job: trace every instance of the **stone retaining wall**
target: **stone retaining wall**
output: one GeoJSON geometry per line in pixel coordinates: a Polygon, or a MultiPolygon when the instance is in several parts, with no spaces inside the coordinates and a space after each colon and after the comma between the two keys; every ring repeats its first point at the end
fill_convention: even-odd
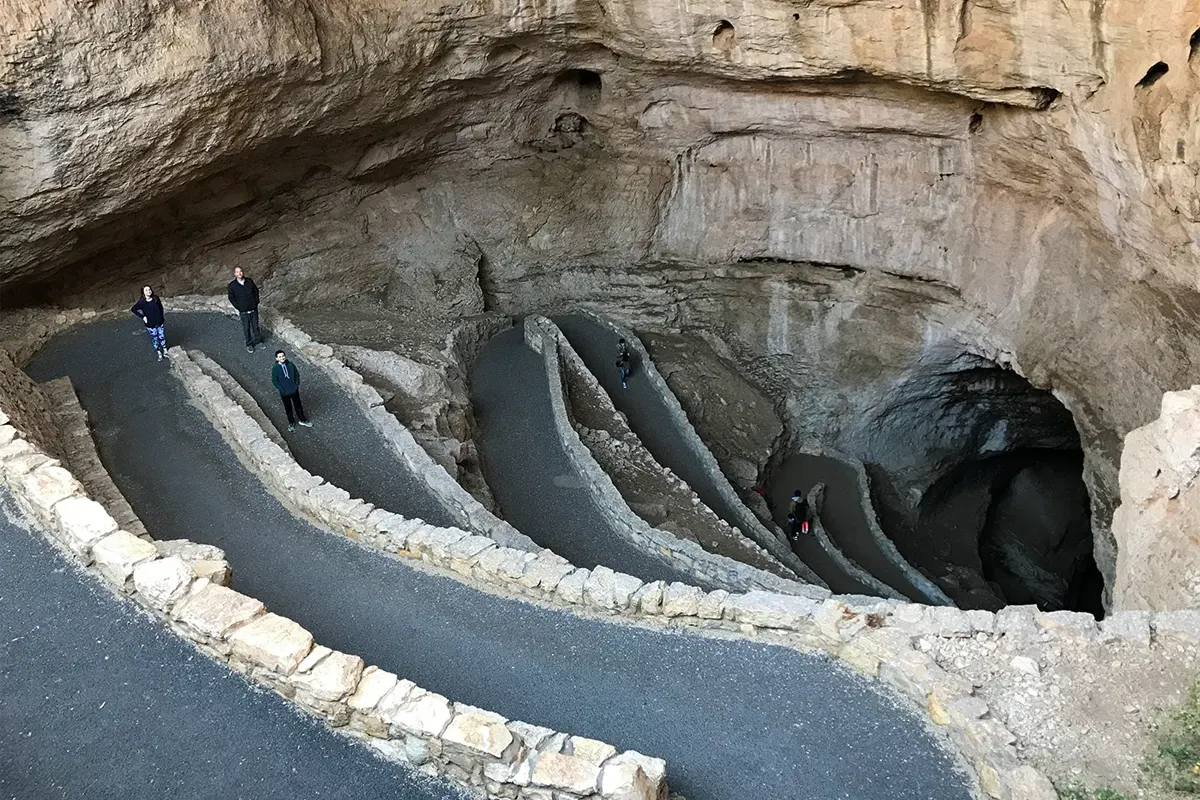
{"type": "Polygon", "coordinates": [[[264,411],[252,395],[225,370],[214,361],[198,351],[192,351],[190,355],[195,364],[207,375],[220,383],[222,387],[256,423],[260,425],[265,433],[272,441],[290,454],[290,448],[284,438],[272,424],[264,411]]]}
{"type": "Polygon", "coordinates": [[[756,543],[799,575],[809,568],[792,551],[783,533],[777,529],[772,531],[748,508],[735,491],[710,450],[696,432],[680,403],[656,368],[653,360],[638,337],[630,330],[623,329],[605,317],[587,309],[579,309],[575,313],[585,315],[627,341],[643,376],[664,401],[667,411],[691,456],[710,476],[717,491],[734,516],[735,525],[756,543]]]}
{"type": "Polygon", "coordinates": [[[942,728],[978,776],[986,796],[1003,800],[1054,800],[1055,792],[1047,777],[1018,759],[1012,735],[977,694],[971,682],[946,670],[915,644],[925,639],[952,640],[969,637],[1008,637],[1017,643],[1030,636],[1057,639],[1065,646],[1107,640],[1145,644],[1153,637],[1200,642],[1200,612],[1136,616],[1119,615],[1098,625],[1089,615],[1065,612],[1043,613],[1032,607],[1011,607],[997,614],[860,597],[813,598],[760,591],[736,594],[723,590],[707,591],[682,583],[645,582],[605,567],[577,568],[548,550],[532,553],[503,547],[487,538],[452,528],[440,528],[374,508],[313,476],[286,458],[253,424],[219,388],[179,352],[173,364],[183,379],[196,385],[199,402],[214,403],[209,417],[220,421],[227,439],[272,490],[291,496],[290,505],[319,521],[327,529],[401,558],[417,559],[495,593],[532,600],[568,610],[678,627],[715,630],[804,650],[826,652],[866,675],[875,677],[921,707],[934,725],[942,728]]]}
{"type": "Polygon", "coordinates": [[[490,512],[430,456],[398,419],[383,407],[383,398],[355,372],[335,357],[331,347],[317,342],[286,319],[267,310],[267,326],[286,345],[302,353],[337,385],[349,392],[375,427],[383,440],[409,469],[423,480],[450,515],[459,525],[482,534],[506,546],[531,551],[539,549],[532,540],[490,512]]]}
{"type": "Polygon", "coordinates": [[[855,474],[858,495],[863,515],[867,523],[868,530],[877,547],[887,560],[903,573],[908,580],[923,596],[926,601],[936,605],[954,605],[953,601],[934,583],[907,561],[881,527],[872,500],[870,480],[863,462],[841,452],[827,448],[814,446],[800,450],[801,452],[833,459],[848,465],[855,474]]]}
{"type": "MultiPolygon", "coordinates": [[[[525,341],[530,347],[542,355],[546,369],[555,424],[564,450],[598,501],[596,505],[612,527],[640,550],[694,576],[697,583],[707,587],[737,592],[761,589],[788,594],[802,594],[820,599],[829,595],[828,590],[822,586],[787,579],[747,564],[706,550],[697,543],[652,527],[631,509],[609,475],[597,462],[575,430],[567,384],[571,374],[591,376],[556,326],[546,317],[530,316],[524,320],[525,341]],[[564,364],[572,355],[578,362],[574,370],[564,364]]],[[[594,388],[608,398],[598,385],[594,388]]],[[[762,558],[770,558],[759,550],[762,558]]]]}
{"type": "MultiPolygon", "coordinates": [[[[847,556],[831,539],[818,511],[812,511],[812,534],[822,549],[843,573],[850,576],[863,586],[869,587],[874,594],[880,597],[904,601],[908,598],[871,574],[847,556]]],[[[810,509],[821,509],[825,487],[819,483],[812,487],[807,496],[810,509]]]]}
{"type": "MultiPolygon", "coordinates": [[[[22,436],[0,404],[0,474],[19,505],[66,555],[97,573],[111,587],[159,617],[199,649],[324,720],[332,728],[369,743],[387,757],[410,764],[427,773],[445,776],[492,797],[544,800],[548,798],[611,798],[615,800],[662,800],[666,797],[665,762],[630,751],[621,753],[603,742],[563,734],[451,701],[353,656],[320,645],[296,622],[268,611],[262,603],[197,572],[182,554],[163,554],[154,544],[123,530],[72,474],[22,436]]],[[[4,369],[0,387],[22,382],[18,374],[4,369]]],[[[37,427],[53,424],[49,411],[43,411],[37,427]]],[[[46,399],[28,379],[30,395],[46,399]]]]}
{"type": "MultiPolygon", "coordinates": [[[[937,661],[937,651],[954,652],[957,643],[975,643],[984,650],[1036,656],[1035,644],[1065,659],[1067,653],[1083,654],[1084,667],[1103,672],[1131,653],[1147,656],[1200,651],[1200,610],[1165,612],[1116,612],[1099,624],[1088,615],[1065,612],[1043,613],[1032,607],[1010,607],[996,613],[842,596],[818,600],[758,591],[735,595],[722,590],[708,592],[683,584],[646,583],[603,567],[580,570],[549,551],[531,552],[498,546],[492,540],[455,529],[442,529],[370,508],[331,487],[326,491],[328,528],[404,558],[420,559],[494,593],[526,598],[576,612],[617,617],[627,621],[701,630],[707,629],[806,651],[821,650],[883,683],[918,705],[934,725],[944,730],[975,773],[986,796],[1003,800],[1052,800],[1056,795],[1046,776],[1018,759],[1013,733],[1000,720],[1014,709],[992,709],[959,670],[957,659],[937,661]]],[[[307,475],[277,447],[272,450],[264,433],[236,425],[239,435],[251,435],[266,458],[256,469],[273,489],[299,495],[307,491],[286,477],[307,475]]],[[[15,493],[27,471],[50,465],[45,456],[34,467],[18,455],[15,463],[22,474],[10,479],[12,453],[0,447],[0,470],[15,493]]],[[[26,357],[34,349],[24,340],[20,346],[26,357]]],[[[1068,708],[1048,714],[1066,716],[1068,708]]],[[[0,426],[0,439],[10,435],[0,426]]]]}
{"type": "MultiPolygon", "coordinates": [[[[678,400],[658,371],[653,360],[636,334],[589,310],[578,311],[629,343],[648,382],[660,395],[691,453],[709,474],[722,497],[736,516],[739,527],[786,564],[791,565],[778,551],[785,550],[791,555],[790,549],[781,541],[783,534],[777,529],[773,532],[744,504],[722,471],[716,459],[695,430],[678,400]]],[[[880,527],[869,494],[869,480],[862,463],[839,453],[818,453],[845,462],[855,471],[859,486],[862,509],[870,533],[881,553],[905,575],[926,601],[938,605],[953,605],[952,601],[936,585],[908,563],[880,527]]],[[[895,596],[898,592],[888,590],[883,583],[852,560],[826,535],[820,541],[823,550],[850,575],[879,592],[880,596],[895,596]]]]}
{"type": "MultiPolygon", "coordinates": [[[[100,460],[88,424],[86,411],[81,406],[69,378],[63,377],[40,384],[41,391],[48,401],[58,427],[64,448],[59,454],[69,470],[82,482],[90,496],[96,498],[123,529],[141,538],[147,538],[146,529],[112,479],[100,460]]],[[[15,369],[7,374],[15,374],[15,369]]]]}

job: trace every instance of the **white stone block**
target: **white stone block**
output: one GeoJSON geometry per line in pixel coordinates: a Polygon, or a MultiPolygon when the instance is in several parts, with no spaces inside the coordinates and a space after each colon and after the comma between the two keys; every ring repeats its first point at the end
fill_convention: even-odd
{"type": "Polygon", "coordinates": [[[673,582],[665,586],[662,605],[662,614],[668,617],[697,616],[699,605],[704,593],[697,587],[678,582],[673,582]]]}
{"type": "Polygon", "coordinates": [[[457,712],[441,736],[445,741],[459,745],[470,750],[500,759],[514,741],[514,736],[505,726],[506,720],[500,715],[475,709],[457,712]]]}
{"type": "Polygon", "coordinates": [[[48,512],[59,502],[69,497],[83,492],[83,487],[69,471],[60,466],[46,464],[20,477],[20,485],[26,499],[34,506],[48,512]]]}
{"type": "Polygon", "coordinates": [[[58,502],[54,507],[58,530],[62,540],[72,551],[84,558],[90,558],[91,546],[103,538],[119,529],[117,523],[98,502],[79,496],[73,496],[58,502]]]}
{"type": "Polygon", "coordinates": [[[284,675],[290,675],[311,650],[314,644],[312,635],[295,621],[269,612],[236,629],[228,638],[234,655],[252,663],[284,675]]]}
{"type": "Polygon", "coordinates": [[[185,631],[205,638],[220,639],[233,628],[247,622],[264,611],[263,603],[222,586],[206,583],[201,588],[177,604],[171,615],[185,631]]]}
{"type": "Polygon", "coordinates": [[[391,725],[406,733],[439,738],[453,716],[452,706],[446,697],[416,688],[386,719],[391,725]]]}
{"type": "Polygon", "coordinates": [[[334,651],[308,672],[293,677],[293,683],[317,700],[328,702],[334,702],[349,696],[357,687],[364,668],[363,660],[357,656],[334,651]]]}
{"type": "Polygon", "coordinates": [[[190,566],[176,555],[139,564],[133,569],[133,582],[136,593],[150,606],[161,611],[169,611],[186,593],[195,576],[190,566]]]}
{"type": "Polygon", "coordinates": [[[540,752],[535,758],[531,780],[532,784],[566,791],[581,795],[587,795],[597,791],[600,769],[583,758],[549,752],[540,752]]]}
{"type": "Polygon", "coordinates": [[[122,530],[118,530],[94,544],[92,548],[92,555],[96,566],[102,574],[118,587],[125,589],[137,566],[157,559],[158,553],[154,546],[150,543],[122,530]]]}
{"type": "Polygon", "coordinates": [[[754,625],[758,627],[800,630],[813,626],[813,620],[820,608],[820,604],[812,599],[797,595],[788,595],[759,591],[752,591],[742,595],[731,596],[725,603],[732,619],[741,623],[754,625]]]}
{"type": "Polygon", "coordinates": [[[602,765],[605,761],[616,754],[616,748],[606,742],[579,736],[572,736],[568,739],[567,752],[592,764],[598,766],[602,765]]]}

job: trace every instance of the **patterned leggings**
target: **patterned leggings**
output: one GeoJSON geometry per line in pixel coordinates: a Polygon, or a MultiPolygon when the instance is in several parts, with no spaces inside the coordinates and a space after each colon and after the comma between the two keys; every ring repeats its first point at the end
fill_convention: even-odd
{"type": "Polygon", "coordinates": [[[147,327],[147,331],[151,338],[154,350],[165,351],[165,339],[164,326],[147,327]]]}

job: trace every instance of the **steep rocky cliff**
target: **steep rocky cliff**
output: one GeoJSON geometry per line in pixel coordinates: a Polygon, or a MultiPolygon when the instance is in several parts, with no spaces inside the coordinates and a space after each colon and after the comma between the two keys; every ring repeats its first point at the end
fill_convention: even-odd
{"type": "MultiPolygon", "coordinates": [[[[166,293],[214,289],[240,263],[277,299],[302,306],[350,301],[452,316],[488,309],[517,311],[586,299],[644,326],[708,330],[728,341],[739,361],[776,399],[794,436],[820,439],[893,470],[899,502],[914,505],[940,475],[909,467],[878,437],[879,425],[904,423],[905,388],[925,375],[954,372],[965,354],[1010,367],[1066,404],[1082,437],[1099,564],[1111,590],[1118,561],[1109,525],[1117,498],[1117,468],[1123,434],[1153,418],[1162,392],[1192,384],[1200,357],[1198,317],[1200,0],[801,2],[790,1],[520,0],[514,3],[357,0],[287,3],[276,0],[0,0],[0,299],[4,304],[121,298],[151,279],[166,293]]],[[[982,441],[994,438],[995,414],[955,422],[982,441]]]]}

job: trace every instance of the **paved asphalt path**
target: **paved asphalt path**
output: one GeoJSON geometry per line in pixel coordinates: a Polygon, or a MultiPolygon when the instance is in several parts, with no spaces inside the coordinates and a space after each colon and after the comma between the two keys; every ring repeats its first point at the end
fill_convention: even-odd
{"type": "Polygon", "coordinates": [[[871,534],[862,505],[863,501],[856,474],[850,465],[829,457],[804,454],[793,454],[784,460],[772,477],[772,484],[768,489],[778,509],[786,509],[793,490],[798,488],[806,494],[816,482],[823,482],[826,488],[820,516],[831,539],[845,554],[874,576],[906,596],[924,603],[925,597],[894,562],[884,554],[871,534]]]}
{"type": "Polygon", "coordinates": [[[369,749],[333,733],[274,694],[254,689],[241,678],[203,655],[128,602],[118,600],[92,576],[74,568],[39,536],[9,521],[19,516],[6,495],[0,517],[0,797],[34,800],[132,797],[136,798],[293,800],[297,798],[462,798],[453,788],[377,758],[369,749]]]}
{"type": "Polygon", "coordinates": [[[506,520],[543,547],[547,547],[578,566],[592,568],[599,564],[647,580],[661,580],[694,583],[695,579],[659,559],[651,558],[615,531],[597,507],[594,498],[564,451],[552,415],[543,356],[524,345],[523,330],[519,325],[497,335],[484,346],[471,370],[471,401],[480,433],[479,440],[484,474],[506,520]]]}
{"type": "Polygon", "coordinates": [[[167,326],[167,345],[183,344],[187,349],[199,349],[219,364],[253,396],[277,429],[284,435],[297,461],[335,485],[382,508],[440,526],[456,524],[423,482],[412,474],[404,463],[377,439],[364,435],[375,430],[372,424],[354,400],[300,354],[273,340],[257,347],[253,355],[245,351],[239,320],[212,313],[173,314],[167,326]],[[302,403],[313,428],[287,432],[287,420],[280,398],[270,379],[276,349],[283,349],[300,370],[302,403]]]}
{"type": "MultiPolygon", "coordinates": [[[[632,429],[659,463],[668,467],[690,485],[706,505],[731,525],[741,527],[739,519],[717,487],[716,480],[694,457],[665,401],[644,376],[644,365],[634,363],[626,389],[621,387],[615,363],[619,337],[608,328],[583,315],[555,317],[555,322],[610,396],[616,408],[626,415],[632,429]]],[[[843,570],[831,559],[814,539],[808,538],[795,543],[792,550],[837,594],[875,594],[843,570]]],[[[781,504],[775,496],[775,508],[782,511],[781,524],[786,523],[787,499],[781,504]]]]}
{"type": "MultiPolygon", "coordinates": [[[[288,514],[242,467],[150,349],[134,320],[124,323],[100,323],[74,330],[48,343],[29,368],[41,380],[69,373],[93,422],[102,459],[142,520],[157,538],[185,537],[224,548],[233,567],[233,585],[309,628],[319,642],[363,657],[446,696],[534,723],[597,738],[668,759],[672,785],[691,800],[766,798],[882,800],[966,800],[971,794],[955,763],[912,711],[876,690],[875,685],[824,657],[751,643],[605,623],[483,594],[449,578],[431,575],[318,530],[288,514]]],[[[258,738],[220,729],[191,739],[192,757],[258,738]]],[[[53,769],[73,781],[85,780],[93,759],[56,751],[53,769]]],[[[361,429],[338,445],[348,454],[376,447],[373,430],[361,429]]],[[[115,682],[136,678],[139,667],[124,649],[114,660],[115,682]]],[[[212,714],[223,717],[252,706],[215,697],[212,714]]],[[[168,309],[168,342],[191,346],[177,319],[168,309]]],[[[105,740],[119,742],[142,712],[131,711],[105,740]]],[[[317,773],[331,768],[316,757],[299,760],[317,773]]],[[[91,665],[84,660],[74,680],[91,681],[91,665]]],[[[26,674],[22,695],[43,690],[26,674]]],[[[231,327],[231,346],[238,346],[235,322],[219,320],[231,327]]],[[[514,389],[536,396],[536,384],[514,389]]]]}

